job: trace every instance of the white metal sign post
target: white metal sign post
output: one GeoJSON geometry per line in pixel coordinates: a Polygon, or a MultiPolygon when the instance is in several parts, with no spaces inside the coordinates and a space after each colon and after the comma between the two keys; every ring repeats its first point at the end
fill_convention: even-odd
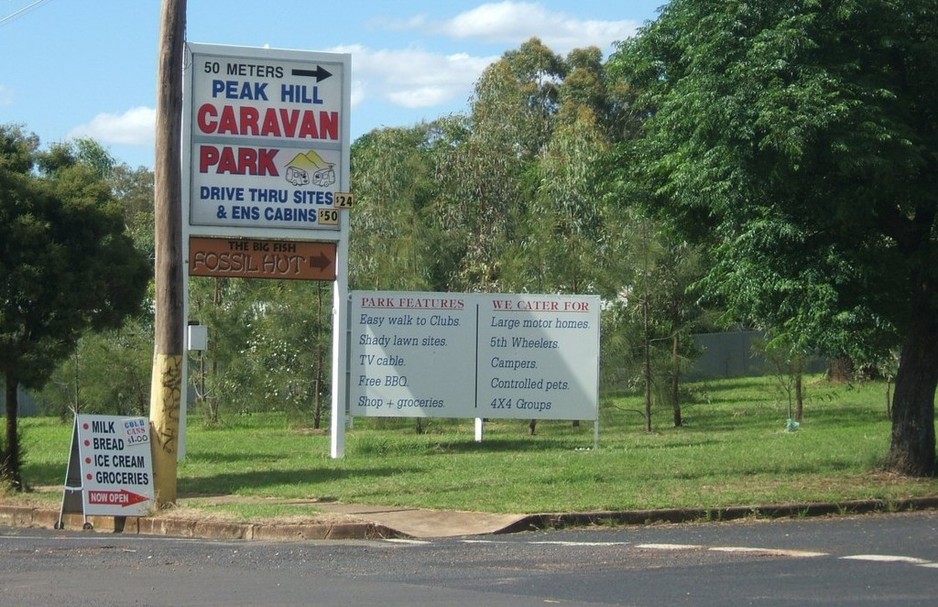
{"type": "MultiPolygon", "coordinates": [[[[322,255],[300,255],[294,242],[335,242],[335,274],[333,294],[333,376],[332,387],[333,425],[344,416],[347,341],[345,337],[348,284],[348,219],[343,210],[350,208],[350,54],[343,54],[189,43],[184,87],[183,152],[183,190],[189,210],[183,233],[187,285],[193,236],[197,238],[198,254],[203,260],[202,268],[216,267],[223,273],[235,262],[265,278],[298,278],[303,272],[321,270],[322,255]]],[[[184,416],[181,421],[180,454],[184,453],[184,416]]]]}

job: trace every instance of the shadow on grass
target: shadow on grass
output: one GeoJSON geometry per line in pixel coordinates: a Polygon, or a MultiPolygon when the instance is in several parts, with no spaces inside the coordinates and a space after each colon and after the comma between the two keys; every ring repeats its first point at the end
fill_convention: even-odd
{"type": "Polygon", "coordinates": [[[281,487],[286,485],[301,486],[312,486],[352,479],[360,480],[364,478],[384,478],[399,474],[426,472],[417,468],[408,469],[399,467],[382,467],[380,468],[364,468],[341,470],[324,468],[312,469],[236,472],[218,474],[202,477],[183,477],[178,480],[178,490],[181,495],[188,497],[205,497],[233,495],[244,489],[258,490],[267,487],[281,487]]]}
{"type": "Polygon", "coordinates": [[[645,442],[637,444],[629,444],[628,449],[636,451],[667,450],[674,449],[695,448],[723,444],[727,441],[724,440],[712,439],[705,439],[696,441],[682,442],[675,442],[659,443],[645,442]]]}
{"type": "Polygon", "coordinates": [[[865,426],[878,423],[887,425],[892,422],[886,417],[885,411],[864,410],[858,407],[842,407],[832,408],[821,405],[810,409],[806,407],[805,412],[805,422],[815,421],[829,425],[834,424],[844,427],[865,426]]]}
{"type": "Polygon", "coordinates": [[[471,440],[439,443],[434,451],[441,453],[459,454],[464,453],[470,454],[475,453],[527,452],[566,451],[592,446],[592,436],[581,439],[574,437],[544,437],[536,436],[525,438],[486,438],[481,443],[471,440]]]}
{"type": "Polygon", "coordinates": [[[298,455],[294,452],[286,450],[282,452],[272,452],[264,453],[258,452],[222,453],[208,452],[194,453],[190,452],[186,454],[184,461],[193,465],[232,464],[249,463],[287,461],[295,459],[298,455]]]}
{"type": "MultiPolygon", "coordinates": [[[[754,487],[760,487],[773,482],[783,485],[800,482],[806,479],[824,478],[853,473],[863,473],[867,469],[850,461],[839,460],[820,463],[788,464],[784,462],[768,463],[761,462],[750,465],[738,465],[730,479],[731,483],[742,485],[752,482],[754,487]]],[[[649,469],[644,472],[640,483],[668,482],[693,483],[700,486],[717,484],[726,479],[726,467],[719,465],[710,469],[666,470],[649,469]]],[[[610,480],[604,476],[599,476],[597,480],[605,481],[610,480]]]]}
{"type": "Polygon", "coordinates": [[[60,485],[64,488],[67,470],[67,466],[48,463],[36,464],[27,462],[23,467],[23,477],[28,486],[37,486],[60,485]]]}

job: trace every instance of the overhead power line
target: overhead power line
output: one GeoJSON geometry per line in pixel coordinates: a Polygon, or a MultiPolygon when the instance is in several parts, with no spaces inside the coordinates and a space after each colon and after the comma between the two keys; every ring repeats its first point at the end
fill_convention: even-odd
{"type": "Polygon", "coordinates": [[[4,17],[0,17],[0,27],[1,27],[9,23],[22,16],[29,11],[50,0],[36,0],[28,5],[15,11],[12,13],[4,17]]]}

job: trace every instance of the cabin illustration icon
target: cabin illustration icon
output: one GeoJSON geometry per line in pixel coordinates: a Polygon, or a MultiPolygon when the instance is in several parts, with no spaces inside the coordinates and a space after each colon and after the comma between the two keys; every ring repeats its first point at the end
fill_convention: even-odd
{"type": "Polygon", "coordinates": [[[287,166],[285,178],[288,182],[295,186],[307,185],[311,183],[317,186],[324,187],[334,184],[336,180],[334,168],[334,163],[327,162],[315,151],[311,151],[298,154],[287,166]]]}

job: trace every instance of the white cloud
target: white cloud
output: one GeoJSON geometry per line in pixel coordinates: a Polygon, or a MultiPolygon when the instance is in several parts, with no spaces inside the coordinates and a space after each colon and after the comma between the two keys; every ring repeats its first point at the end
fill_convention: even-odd
{"type": "Polygon", "coordinates": [[[365,99],[366,95],[365,91],[366,87],[366,83],[359,79],[354,79],[351,83],[351,90],[350,107],[353,109],[359,106],[365,99]]]}
{"type": "MultiPolygon", "coordinates": [[[[575,48],[596,46],[608,53],[614,42],[633,36],[640,24],[631,20],[614,21],[582,20],[560,12],[550,12],[540,3],[507,0],[502,2],[486,3],[443,22],[434,22],[422,15],[408,18],[375,20],[371,25],[388,30],[411,30],[427,32],[455,39],[480,41],[493,44],[503,49],[514,48],[535,35],[555,52],[565,53],[575,48]]],[[[372,49],[362,45],[351,45],[329,49],[335,52],[352,53],[352,71],[356,78],[352,85],[352,107],[377,99],[407,109],[433,108],[457,101],[468,101],[472,88],[486,67],[502,55],[476,56],[464,53],[445,55],[416,48],[398,49],[372,49]]]]}
{"type": "Polygon", "coordinates": [[[428,20],[425,15],[419,14],[414,16],[402,19],[397,17],[389,17],[385,16],[377,17],[371,20],[368,25],[372,28],[393,31],[404,31],[424,29],[428,24],[428,20]]]}
{"type": "Polygon", "coordinates": [[[565,53],[575,48],[595,46],[607,52],[615,41],[627,39],[635,34],[640,24],[633,20],[604,21],[594,20],[583,20],[561,12],[550,12],[540,3],[507,1],[483,4],[436,26],[436,31],[458,39],[475,39],[487,42],[517,45],[535,36],[555,52],[565,53]]]}
{"type": "Polygon", "coordinates": [[[13,101],[13,91],[4,85],[0,84],[0,107],[7,106],[11,105],[13,101]]]}
{"type": "Polygon", "coordinates": [[[360,45],[343,47],[331,50],[352,54],[352,70],[356,77],[353,87],[353,106],[368,99],[379,98],[398,106],[410,109],[435,107],[460,99],[467,99],[473,85],[486,67],[498,57],[476,57],[464,54],[443,55],[415,49],[395,50],[374,50],[360,45]]]}
{"type": "Polygon", "coordinates": [[[151,108],[141,106],[133,108],[121,114],[102,113],[95,116],[90,122],[76,127],[68,134],[68,138],[89,137],[105,144],[148,145],[154,144],[156,110],[151,108]]]}
{"type": "Polygon", "coordinates": [[[390,91],[386,93],[387,99],[399,106],[413,109],[433,107],[447,103],[454,99],[451,91],[441,87],[426,86],[410,88],[398,91],[390,91]]]}

